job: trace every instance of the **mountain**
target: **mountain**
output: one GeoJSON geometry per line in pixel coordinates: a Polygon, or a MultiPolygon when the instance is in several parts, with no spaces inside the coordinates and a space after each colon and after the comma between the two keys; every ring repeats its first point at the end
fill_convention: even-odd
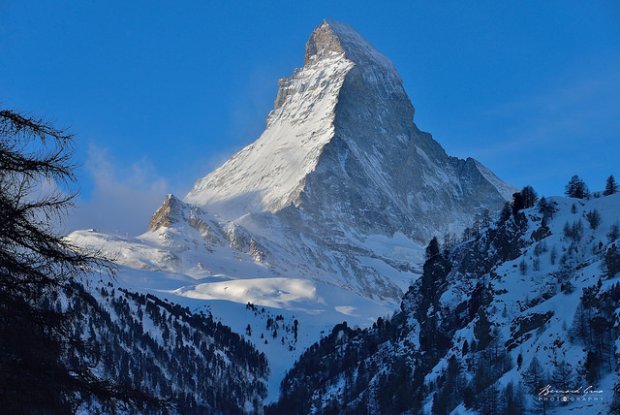
{"type": "Polygon", "coordinates": [[[300,276],[320,279],[346,286],[366,296],[388,298],[398,294],[403,285],[386,277],[380,266],[399,270],[406,266],[395,256],[383,255],[368,242],[374,236],[391,238],[400,233],[413,244],[425,243],[435,234],[461,231],[471,223],[473,216],[486,208],[493,210],[500,208],[513,191],[473,159],[461,160],[448,156],[440,145],[413,124],[414,109],[391,62],[347,25],[325,20],[311,35],[306,46],[305,65],[291,77],[280,80],[277,98],[267,121],[267,128],[258,140],[233,156],[218,169],[197,182],[185,201],[247,230],[264,248],[264,259],[280,273],[289,274],[278,251],[283,248],[295,257],[295,264],[314,265],[300,276]],[[368,265],[374,259],[378,265],[368,265]]]}
{"type": "Polygon", "coordinates": [[[433,235],[460,234],[485,209],[498,210],[514,191],[475,160],[450,157],[430,135],[419,130],[413,121],[414,109],[391,62],[347,25],[325,20],[311,35],[306,46],[304,67],[279,82],[279,90],[265,130],[258,140],[241,150],[213,172],[200,180],[183,200],[169,195],[151,221],[148,232],[138,238],[119,243],[118,238],[94,235],[73,235],[77,239],[96,245],[108,253],[113,246],[119,262],[127,265],[172,271],[202,277],[218,275],[230,279],[265,276],[307,279],[329,284],[377,301],[395,303],[412,280],[419,277],[423,246],[433,235]]]}
{"type": "Polygon", "coordinates": [[[268,408],[266,414],[363,414],[386,413],[421,414],[516,414],[533,413],[594,415],[620,412],[620,193],[590,200],[555,197],[541,200],[537,205],[522,209],[517,205],[485,224],[466,241],[442,250],[436,243],[430,243],[422,277],[413,284],[404,296],[399,310],[389,319],[380,318],[368,329],[352,328],[345,323],[337,325],[323,338],[304,353],[282,382],[280,402],[268,408]]]}
{"type": "Polygon", "coordinates": [[[327,20],[314,30],[306,46],[304,67],[279,82],[279,90],[263,135],[198,182],[184,199],[169,194],[152,217],[144,234],[131,238],[89,230],[72,232],[67,238],[73,245],[98,251],[119,264],[118,284],[140,293],[156,295],[196,310],[208,307],[216,319],[244,336],[269,358],[268,400],[276,400],[280,381],[302,351],[336,323],[346,320],[353,325],[366,326],[379,316],[389,315],[411,283],[421,276],[425,245],[431,237],[449,234],[451,240],[472,224],[477,215],[500,209],[515,191],[475,160],[450,157],[430,135],[419,130],[413,121],[414,109],[391,62],[350,27],[327,20]],[[291,341],[293,322],[298,321],[298,335],[291,341]],[[280,327],[274,330],[272,323],[278,315],[280,327]]]}

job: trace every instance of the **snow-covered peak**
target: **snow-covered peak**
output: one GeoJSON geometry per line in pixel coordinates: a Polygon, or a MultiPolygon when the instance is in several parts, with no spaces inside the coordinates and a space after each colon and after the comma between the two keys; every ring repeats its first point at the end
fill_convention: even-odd
{"type": "Polygon", "coordinates": [[[331,58],[339,55],[344,54],[346,58],[358,65],[378,64],[396,73],[392,63],[382,54],[378,51],[356,31],[348,25],[332,20],[324,20],[312,33],[306,44],[305,61],[306,66],[325,58],[331,58]]]}

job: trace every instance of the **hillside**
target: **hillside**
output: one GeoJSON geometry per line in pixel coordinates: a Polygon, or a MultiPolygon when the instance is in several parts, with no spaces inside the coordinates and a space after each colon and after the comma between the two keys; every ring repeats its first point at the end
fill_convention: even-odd
{"type": "Polygon", "coordinates": [[[269,414],[356,414],[371,413],[484,414],[522,414],[527,410],[537,413],[608,414],[612,405],[618,411],[618,382],[620,278],[619,224],[620,218],[620,194],[593,199],[551,198],[523,210],[506,209],[496,218],[472,233],[471,238],[446,250],[430,245],[423,275],[405,294],[399,311],[388,320],[380,319],[370,329],[358,329],[342,324],[306,351],[281,384],[281,400],[269,410],[269,414]]]}
{"type": "Polygon", "coordinates": [[[61,309],[68,320],[69,336],[80,340],[85,347],[72,347],[65,358],[69,367],[84,367],[101,379],[113,381],[116,387],[128,396],[139,393],[152,398],[136,408],[120,403],[100,402],[96,395],[84,397],[77,413],[83,414],[120,412],[125,413],[159,414],[163,411],[172,414],[241,414],[258,412],[266,395],[266,380],[269,369],[264,355],[256,351],[250,343],[208,314],[192,313],[189,309],[152,295],[137,293],[115,286],[109,276],[94,274],[82,278],[82,282],[74,282],[60,295],[48,299],[46,306],[61,309]]]}

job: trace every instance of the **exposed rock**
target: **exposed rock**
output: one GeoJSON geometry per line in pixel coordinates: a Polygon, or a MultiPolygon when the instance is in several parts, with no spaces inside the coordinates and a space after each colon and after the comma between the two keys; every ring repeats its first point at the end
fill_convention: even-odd
{"type": "Polygon", "coordinates": [[[181,203],[173,194],[168,194],[163,203],[152,216],[148,226],[148,231],[154,231],[162,227],[169,227],[178,222],[181,213],[180,208],[181,203]]]}

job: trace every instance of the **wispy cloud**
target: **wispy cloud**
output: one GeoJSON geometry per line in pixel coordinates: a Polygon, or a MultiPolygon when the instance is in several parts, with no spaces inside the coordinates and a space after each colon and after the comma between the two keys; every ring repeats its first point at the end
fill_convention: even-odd
{"type": "Polygon", "coordinates": [[[116,165],[110,158],[106,150],[95,146],[91,146],[86,164],[87,171],[92,178],[94,185],[93,189],[88,198],[79,198],[64,224],[62,229],[69,231],[77,229],[94,228],[107,232],[136,235],[145,231],[150,217],[162,202],[165,194],[171,192],[171,187],[166,179],[159,176],[150,162],[145,159],[139,160],[126,167],[116,165]]]}

